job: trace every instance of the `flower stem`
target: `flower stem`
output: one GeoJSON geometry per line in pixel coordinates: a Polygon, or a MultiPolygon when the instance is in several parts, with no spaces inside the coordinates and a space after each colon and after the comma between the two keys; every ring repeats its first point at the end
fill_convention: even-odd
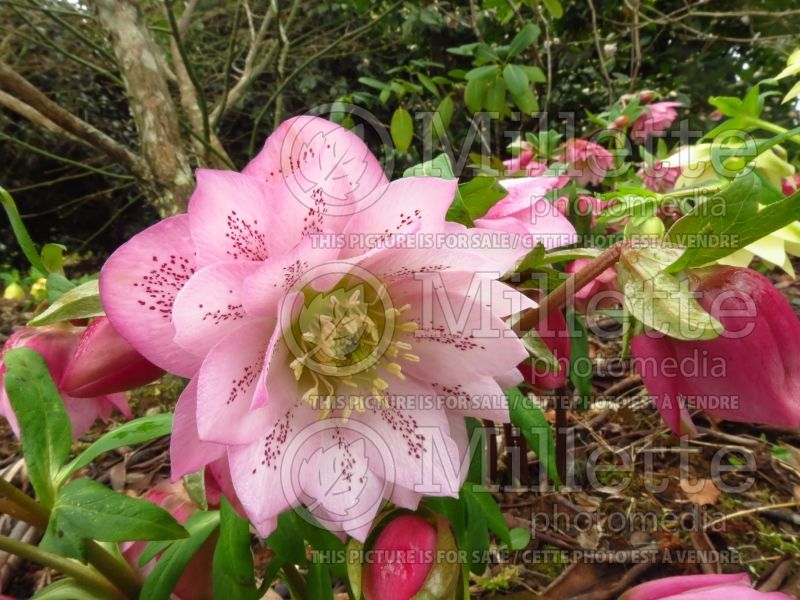
{"type": "Polygon", "coordinates": [[[549,311],[558,310],[578,291],[590,283],[607,269],[615,264],[619,258],[623,248],[628,245],[629,241],[623,240],[613,245],[589,262],[585,267],[574,273],[565,281],[543,298],[538,307],[530,310],[523,315],[519,322],[520,331],[526,332],[535,327],[546,318],[549,311]]]}
{"type": "Polygon", "coordinates": [[[82,565],[76,561],[59,556],[42,550],[36,546],[22,542],[0,535],[0,550],[10,553],[51,568],[73,579],[91,589],[102,594],[102,597],[115,598],[124,598],[119,590],[93,568],[82,565]]]}
{"type": "MultiPolygon", "coordinates": [[[[93,540],[86,540],[87,558],[97,571],[103,575],[129,598],[138,598],[141,588],[141,582],[128,563],[116,558],[93,540]]],[[[43,531],[47,528],[50,514],[45,507],[4,479],[0,477],[0,510],[43,531]]]]}
{"type": "Polygon", "coordinates": [[[293,593],[293,596],[300,600],[308,600],[308,595],[306,583],[295,566],[292,564],[287,562],[281,567],[286,577],[286,581],[293,593]]]}

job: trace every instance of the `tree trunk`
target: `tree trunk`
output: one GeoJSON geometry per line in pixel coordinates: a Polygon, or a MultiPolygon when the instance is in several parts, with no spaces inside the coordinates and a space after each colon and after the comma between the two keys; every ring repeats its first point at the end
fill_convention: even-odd
{"type": "Polygon", "coordinates": [[[194,185],[193,178],[181,136],[176,106],[170,94],[164,74],[159,66],[158,49],[134,0],[91,0],[101,24],[108,33],[120,72],[125,82],[131,109],[139,135],[140,151],[152,174],[152,183],[156,196],[154,203],[160,214],[164,216],[184,211],[194,185]]]}

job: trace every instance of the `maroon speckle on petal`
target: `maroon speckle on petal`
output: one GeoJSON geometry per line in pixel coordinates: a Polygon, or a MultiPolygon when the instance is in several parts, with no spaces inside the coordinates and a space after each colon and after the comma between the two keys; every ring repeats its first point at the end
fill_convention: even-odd
{"type": "Polygon", "coordinates": [[[171,319],[171,312],[175,297],[195,271],[190,260],[184,256],[171,255],[167,258],[163,259],[153,255],[152,259],[157,265],[141,277],[140,281],[133,283],[133,287],[137,288],[137,294],[142,294],[137,300],[139,305],[146,306],[150,311],[159,311],[163,319],[167,320],[171,319]]]}

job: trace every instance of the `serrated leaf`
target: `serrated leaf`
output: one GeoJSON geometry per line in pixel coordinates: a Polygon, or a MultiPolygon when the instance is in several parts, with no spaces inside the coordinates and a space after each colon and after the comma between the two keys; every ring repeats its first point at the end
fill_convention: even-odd
{"type": "Polygon", "coordinates": [[[413,138],[413,121],[411,115],[402,107],[398,107],[393,114],[390,125],[391,136],[396,148],[404,152],[408,150],[413,138]]]}
{"type": "Polygon", "coordinates": [[[705,265],[725,257],[800,219],[800,192],[765,206],[759,206],[758,199],[765,195],[761,181],[753,171],[739,176],[723,190],[702,202],[672,225],[666,236],[672,242],[686,247],[686,253],[668,270],[675,271],[685,268],[705,265]]]}
{"type": "Polygon", "coordinates": [[[650,328],[679,339],[692,340],[715,339],[723,330],[722,325],[701,307],[690,290],[688,281],[665,271],[680,259],[684,251],[681,247],[667,246],[635,245],[622,249],[618,267],[618,278],[619,286],[624,295],[625,308],[636,318],[650,328]]]}
{"type": "Polygon", "coordinates": [[[44,311],[29,321],[28,326],[41,326],[67,320],[91,318],[103,315],[104,311],[100,300],[98,280],[94,279],[67,291],[44,311]]]}
{"type": "Polygon", "coordinates": [[[145,416],[123,424],[104,434],[61,470],[58,477],[59,481],[65,481],[76,472],[89,464],[99,456],[109,451],[127,446],[135,446],[170,434],[172,426],[172,413],[162,413],[155,415],[145,416]]]}
{"type": "Polygon", "coordinates": [[[58,494],[51,515],[56,518],[60,530],[81,539],[91,539],[107,542],[118,542],[138,540],[154,540],[177,539],[186,537],[186,531],[168,512],[151,502],[131,497],[114,491],[95,481],[87,479],[76,479],[68,483],[58,494]]]}
{"type": "Polygon", "coordinates": [[[31,483],[41,503],[48,508],[53,505],[56,495],[55,477],[69,455],[72,436],[72,427],[62,399],[43,359],[37,352],[28,348],[19,348],[5,351],[3,360],[6,370],[3,381],[8,397],[19,425],[23,453],[31,483]]]}

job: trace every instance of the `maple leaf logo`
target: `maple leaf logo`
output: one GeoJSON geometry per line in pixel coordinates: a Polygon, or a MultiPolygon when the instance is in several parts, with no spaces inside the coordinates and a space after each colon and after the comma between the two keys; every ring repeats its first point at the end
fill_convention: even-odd
{"type": "Polygon", "coordinates": [[[366,441],[363,437],[353,442],[345,442],[335,441],[326,448],[319,447],[310,457],[302,460],[299,471],[300,485],[304,493],[314,500],[307,507],[312,511],[320,505],[330,514],[342,517],[350,516],[350,511],[358,505],[362,493],[367,486],[369,460],[366,454],[366,441]]]}

